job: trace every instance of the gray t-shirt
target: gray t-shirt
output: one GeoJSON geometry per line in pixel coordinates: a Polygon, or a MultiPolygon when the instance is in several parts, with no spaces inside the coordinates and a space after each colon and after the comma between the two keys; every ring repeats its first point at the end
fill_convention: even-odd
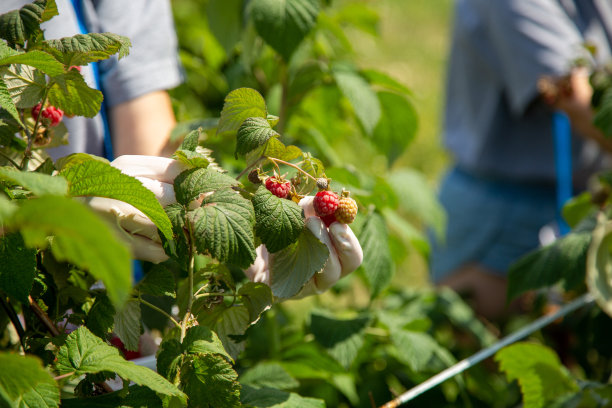
{"type": "MultiPolygon", "coordinates": [[[[182,73],[177,50],[177,41],[169,0],[81,0],[82,22],[87,32],[110,32],[126,36],[130,39],[132,44],[129,55],[119,60],[115,57],[99,62],[99,79],[107,108],[154,91],[170,89],[181,83],[182,73]]],[[[104,131],[100,113],[92,119],[80,117],[66,118],[64,120],[69,132],[69,145],[51,149],[47,152],[55,159],[74,152],[85,152],[102,156],[104,131]]],[[[42,24],[47,40],[70,36],[81,33],[76,11],[71,0],[56,0],[59,15],[42,24]]],[[[30,2],[25,0],[1,0],[0,5],[0,14],[18,8],[30,2]]],[[[82,67],[82,73],[90,86],[96,88],[96,83],[92,66],[82,67]]]]}
{"type": "MultiPolygon", "coordinates": [[[[537,82],[542,75],[567,75],[574,59],[587,55],[583,46],[585,41],[597,45],[599,62],[609,61],[612,56],[612,3],[608,0],[457,0],[447,83],[444,134],[445,142],[461,168],[486,177],[539,182],[554,181],[555,171],[552,126],[552,111],[537,99],[537,82]]],[[[581,175],[598,167],[601,163],[602,155],[593,143],[585,142],[574,134],[573,141],[573,161],[575,178],[580,179],[581,175]]]]}

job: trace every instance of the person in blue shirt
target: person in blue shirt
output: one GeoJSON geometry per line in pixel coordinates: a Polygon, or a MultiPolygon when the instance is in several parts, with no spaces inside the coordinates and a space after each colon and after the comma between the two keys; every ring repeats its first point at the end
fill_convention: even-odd
{"type": "Polygon", "coordinates": [[[564,111],[572,124],[571,154],[573,187],[575,191],[584,189],[589,176],[606,165],[612,145],[592,124],[591,90],[588,70],[574,66],[577,59],[592,59],[593,64],[612,60],[612,3],[605,0],[457,0],[447,78],[443,136],[445,145],[452,155],[454,163],[440,184],[440,199],[449,216],[445,240],[432,240],[431,273],[433,283],[449,286],[471,297],[477,312],[486,317],[498,317],[506,312],[507,271],[514,261],[539,246],[539,233],[542,227],[554,221],[557,214],[555,159],[553,137],[553,115],[555,111],[564,111]],[[542,98],[537,83],[543,76],[560,77],[569,75],[570,91],[553,100],[542,98]],[[597,50],[594,59],[586,50],[586,42],[597,50]]]}

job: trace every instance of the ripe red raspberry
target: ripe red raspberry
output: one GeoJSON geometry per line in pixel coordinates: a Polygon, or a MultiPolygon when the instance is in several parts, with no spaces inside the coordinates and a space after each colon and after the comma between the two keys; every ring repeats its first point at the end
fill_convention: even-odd
{"type": "MultiPolygon", "coordinates": [[[[49,106],[42,110],[41,116],[49,121],[49,126],[53,127],[59,124],[62,119],[64,114],[62,110],[53,106],[49,106]]],[[[41,106],[41,102],[32,108],[31,114],[34,119],[38,118],[40,112],[41,106]]]]}
{"type": "Polygon", "coordinates": [[[322,190],[317,193],[313,201],[313,204],[315,212],[319,217],[323,217],[334,214],[338,205],[339,198],[337,194],[331,191],[327,190],[322,190]]]}
{"type": "Polygon", "coordinates": [[[265,182],[265,186],[271,193],[280,198],[286,198],[288,195],[291,188],[291,183],[281,177],[273,176],[267,178],[265,182]]]}
{"type": "Polygon", "coordinates": [[[321,219],[328,228],[332,223],[337,221],[337,220],[334,214],[333,214],[325,216],[319,218],[321,218],[321,219]]]}
{"type": "Polygon", "coordinates": [[[357,203],[351,198],[347,196],[340,198],[338,206],[334,214],[338,222],[345,224],[349,224],[353,222],[357,214],[358,208],[357,203]]]}

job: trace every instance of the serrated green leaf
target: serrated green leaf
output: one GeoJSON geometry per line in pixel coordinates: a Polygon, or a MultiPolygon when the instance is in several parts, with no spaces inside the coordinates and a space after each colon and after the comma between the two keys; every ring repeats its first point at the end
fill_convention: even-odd
{"type": "Polygon", "coordinates": [[[368,327],[371,320],[369,316],[365,316],[352,319],[339,319],[315,312],[311,314],[310,330],[315,335],[315,340],[325,348],[327,352],[339,362],[345,369],[349,370],[359,351],[363,347],[364,341],[364,329],[368,327]]]}
{"type": "Polygon", "coordinates": [[[46,174],[34,172],[23,172],[11,167],[0,167],[0,181],[7,181],[23,187],[38,196],[51,195],[56,195],[65,196],[68,192],[68,183],[62,176],[51,176],[46,174]]]}
{"type": "Polygon", "coordinates": [[[124,174],[119,170],[104,162],[95,160],[89,160],[78,163],[73,163],[60,173],[69,182],[69,195],[74,196],[94,196],[111,198],[126,202],[144,213],[157,227],[168,240],[172,240],[172,227],[169,219],[161,205],[152,192],[143,186],[141,182],[134,178],[124,174]]]}
{"type": "Polygon", "coordinates": [[[264,118],[255,117],[251,117],[244,120],[237,133],[237,143],[235,151],[236,155],[244,155],[262,146],[271,138],[280,136],[276,131],[272,129],[268,121],[264,118]]]}
{"type": "Polygon", "coordinates": [[[174,182],[174,186],[177,202],[184,205],[188,205],[203,193],[213,192],[218,190],[241,185],[241,183],[229,176],[213,169],[205,168],[194,168],[183,172],[176,177],[174,182]]]}
{"type": "Polygon", "coordinates": [[[255,259],[255,253],[253,229],[255,222],[255,217],[251,201],[244,198],[232,190],[219,190],[204,200],[201,207],[187,214],[194,226],[195,240],[196,247],[200,253],[209,254],[221,262],[226,262],[239,267],[245,268],[252,264],[255,259]]]}
{"type": "Polygon", "coordinates": [[[241,393],[241,400],[244,406],[259,408],[326,408],[325,402],[319,399],[303,397],[299,395],[272,388],[258,388],[245,385],[241,393]]]}
{"type": "Polygon", "coordinates": [[[332,71],[335,81],[342,93],[348,100],[353,108],[356,116],[368,135],[372,135],[374,130],[382,116],[382,111],[380,102],[376,94],[372,89],[369,83],[354,70],[343,66],[335,67],[332,71]]]}
{"type": "Polygon", "coordinates": [[[113,303],[121,304],[126,300],[131,288],[131,265],[129,251],[115,236],[108,226],[83,204],[69,198],[54,196],[45,196],[37,199],[24,201],[6,224],[6,228],[20,231],[27,246],[31,248],[46,248],[49,244],[48,235],[53,237],[50,246],[55,258],[60,261],[67,261],[87,270],[96,278],[102,280],[113,303]]]}
{"type": "Polygon", "coordinates": [[[279,363],[273,362],[260,362],[255,366],[247,370],[241,374],[239,380],[241,384],[259,388],[264,387],[268,387],[283,390],[295,388],[299,387],[299,382],[290,375],[279,363]]]}
{"type": "Polygon", "coordinates": [[[173,272],[162,264],[156,264],[147,272],[142,280],[137,284],[136,289],[141,294],[146,294],[154,296],[163,296],[176,297],[176,280],[173,272]]]}
{"type": "Polygon", "coordinates": [[[562,395],[577,391],[579,387],[562,365],[556,354],[549,348],[538,344],[522,342],[514,344],[503,349],[495,355],[495,359],[500,365],[500,370],[505,372],[509,381],[518,380],[523,396],[523,407],[528,408],[540,408],[545,407],[547,402],[551,402],[562,395]]]}
{"type": "Polygon", "coordinates": [[[106,338],[106,336],[112,332],[115,320],[116,309],[115,308],[106,294],[102,292],[96,294],[96,298],[85,319],[85,324],[90,331],[95,335],[102,338],[106,338]]]}
{"type": "Polygon", "coordinates": [[[301,207],[291,200],[283,199],[275,196],[268,190],[264,186],[260,186],[253,197],[252,201],[255,213],[256,222],[255,229],[257,235],[266,246],[267,250],[272,253],[282,250],[296,241],[304,229],[305,225],[301,207]]]}
{"type": "Polygon", "coordinates": [[[0,78],[0,107],[6,110],[19,124],[23,126],[23,124],[20,118],[14,101],[13,100],[6,84],[2,78],[0,78]]]}
{"type": "MultiPolygon", "coordinates": [[[[323,163],[318,159],[314,157],[308,152],[303,152],[302,164],[301,165],[302,170],[309,174],[316,179],[323,176],[325,171],[323,163]]],[[[298,175],[301,179],[301,183],[298,187],[298,193],[302,194],[306,194],[312,191],[315,187],[316,183],[311,177],[307,177],[300,172],[298,175]]]]}
{"type": "Polygon", "coordinates": [[[261,94],[255,90],[250,88],[239,88],[230,92],[225,99],[218,126],[217,133],[230,132],[237,131],[244,121],[250,117],[256,117],[267,118],[267,110],[265,100],[261,94]]]}
{"type": "Polygon", "coordinates": [[[143,332],[141,322],[141,311],[140,302],[137,300],[129,300],[122,308],[118,309],[114,319],[114,331],[118,336],[127,350],[135,351],[138,350],[140,337],[143,332]]]}
{"type": "Polygon", "coordinates": [[[80,72],[74,70],[70,70],[62,75],[52,77],[51,81],[51,85],[48,92],[48,100],[50,104],[64,111],[67,116],[75,115],[80,116],[93,117],[99,112],[103,98],[102,93],[98,90],[89,87],[80,72]]]}
{"type": "Polygon", "coordinates": [[[376,149],[387,157],[391,166],[394,161],[403,154],[406,149],[413,141],[417,131],[418,119],[415,107],[404,96],[389,92],[378,92],[377,95],[381,109],[381,115],[376,125],[373,130],[372,137],[376,149]]]}
{"type": "Polygon", "coordinates": [[[181,381],[184,391],[189,397],[189,407],[199,408],[234,407],[240,407],[240,385],[237,381],[237,375],[229,363],[222,357],[211,354],[205,354],[203,355],[193,355],[187,358],[181,369],[181,381]]]}
{"type": "Polygon", "coordinates": [[[0,65],[23,64],[36,68],[46,74],[52,76],[60,75],[64,73],[64,65],[58,61],[51,55],[45,52],[38,50],[34,50],[26,52],[18,52],[5,45],[4,46],[0,44],[0,65]]]}
{"type": "Polygon", "coordinates": [[[237,295],[241,297],[244,304],[248,308],[250,322],[253,324],[258,321],[261,314],[272,306],[273,302],[273,296],[270,287],[264,283],[256,282],[248,282],[240,287],[237,295]]]}
{"type": "Polygon", "coordinates": [[[176,383],[176,380],[179,373],[183,358],[183,350],[180,341],[175,338],[168,338],[163,340],[157,353],[156,358],[156,364],[157,372],[172,383],[176,383]]]}
{"type": "Polygon", "coordinates": [[[274,295],[281,298],[290,298],[297,294],[302,287],[313,277],[315,273],[320,272],[324,267],[329,257],[329,251],[326,245],[317,239],[308,228],[304,228],[297,241],[286,248],[271,255],[269,259],[270,265],[270,274],[271,288],[274,295]]]}
{"type": "Polygon", "coordinates": [[[190,167],[201,168],[206,168],[210,165],[211,161],[208,157],[196,152],[188,150],[178,150],[173,154],[173,158],[190,167]]]}
{"type": "Polygon", "coordinates": [[[57,39],[47,40],[42,43],[43,50],[54,56],[59,61],[68,67],[87,65],[88,63],[106,59],[112,55],[118,53],[118,60],[128,55],[131,42],[127,37],[111,33],[88,33],[57,39]]]}
{"type": "Polygon", "coordinates": [[[609,137],[612,136],[612,88],[608,88],[604,93],[601,99],[601,103],[597,110],[593,119],[593,122],[595,126],[602,130],[605,135],[609,137]]]}
{"type": "Polygon", "coordinates": [[[268,114],[266,118],[271,127],[274,127],[279,123],[280,119],[279,117],[274,115],[268,114]]]}
{"type": "Polygon", "coordinates": [[[208,2],[206,9],[206,14],[208,18],[208,23],[211,31],[215,37],[223,47],[227,54],[231,54],[231,52],[240,39],[242,34],[243,20],[243,4],[242,0],[212,0],[208,2]]]}
{"type": "Polygon", "coordinates": [[[216,307],[212,313],[202,313],[197,317],[201,325],[206,325],[216,333],[223,344],[224,348],[233,359],[235,360],[244,349],[244,342],[237,339],[238,336],[243,336],[246,330],[250,325],[249,313],[246,307],[234,305],[229,307],[223,306],[216,307]]]}
{"type": "Polygon", "coordinates": [[[182,142],[180,146],[180,150],[186,150],[194,153],[199,144],[199,140],[202,134],[201,128],[193,130],[186,135],[182,142]]]}
{"type": "Polygon", "coordinates": [[[230,362],[234,362],[234,360],[226,351],[223,346],[223,344],[215,332],[211,331],[207,326],[194,326],[188,330],[182,344],[182,350],[188,354],[206,354],[211,353],[220,355],[226,357],[230,362]]]}
{"type": "Polygon", "coordinates": [[[270,138],[266,144],[265,149],[263,153],[265,156],[283,160],[288,162],[298,158],[303,155],[302,150],[298,147],[293,145],[285,146],[281,141],[276,138],[270,138]]]}
{"type": "Polygon", "coordinates": [[[387,228],[383,219],[379,213],[373,213],[367,216],[359,236],[359,241],[363,249],[364,254],[362,267],[367,281],[372,291],[372,297],[376,296],[390,283],[394,273],[394,265],[391,256],[389,245],[387,228]]]}
{"type": "Polygon", "coordinates": [[[14,407],[45,407],[45,405],[32,405],[31,403],[38,399],[48,403],[48,407],[55,407],[59,406],[59,390],[54,380],[44,368],[41,361],[37,357],[29,356],[23,356],[5,352],[0,354],[0,386],[0,405],[14,407]],[[7,404],[2,404],[4,399],[7,404]],[[37,388],[40,392],[36,392],[37,388]]]}
{"type": "Polygon", "coordinates": [[[319,0],[255,0],[250,3],[250,10],[251,16],[258,34],[276,51],[287,61],[288,61],[295,50],[308,34],[313,27],[315,26],[320,9],[319,0]]]}
{"type": "Polygon", "coordinates": [[[30,108],[34,106],[42,100],[47,83],[44,74],[37,70],[27,65],[15,65],[8,67],[0,67],[0,77],[2,77],[13,100],[17,108],[22,109],[30,108]]]}
{"type": "Polygon", "coordinates": [[[37,0],[33,2],[25,5],[19,9],[10,11],[7,13],[0,15],[0,38],[7,40],[11,44],[23,45],[25,41],[37,34],[40,30],[40,24],[45,21],[58,14],[57,7],[54,0],[37,0]]]}
{"type": "Polygon", "coordinates": [[[184,394],[172,384],[155,372],[147,368],[125,360],[119,353],[118,349],[107,344],[101,339],[93,335],[87,328],[82,326],[67,336],[66,343],[58,350],[56,368],[60,374],[73,373],[77,376],[84,374],[93,374],[105,371],[117,373],[120,377],[132,381],[137,384],[144,385],[161,394],[184,398],[184,394]]]}
{"type": "Polygon", "coordinates": [[[407,365],[416,372],[431,372],[440,369],[435,363],[442,363],[445,367],[455,362],[449,359],[448,352],[437,343],[434,338],[425,333],[399,329],[396,328],[391,330],[391,340],[396,348],[398,357],[401,362],[407,365]]]}
{"type": "Polygon", "coordinates": [[[0,290],[10,297],[25,304],[28,304],[28,296],[31,290],[36,274],[36,251],[26,247],[22,237],[19,233],[13,233],[0,236],[0,267],[0,290]]]}

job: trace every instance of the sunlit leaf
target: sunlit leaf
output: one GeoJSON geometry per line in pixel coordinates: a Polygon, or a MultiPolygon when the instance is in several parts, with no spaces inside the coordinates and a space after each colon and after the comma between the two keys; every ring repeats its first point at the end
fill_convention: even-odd
{"type": "Polygon", "coordinates": [[[69,37],[47,40],[43,42],[42,46],[44,51],[48,52],[67,67],[87,65],[88,63],[106,59],[112,55],[117,54],[118,60],[128,55],[131,44],[130,40],[126,37],[117,34],[109,33],[88,33],[86,34],[79,34],[69,37]]]}
{"type": "Polygon", "coordinates": [[[217,133],[237,131],[246,118],[255,117],[267,118],[267,111],[265,101],[262,95],[254,89],[248,88],[239,88],[229,93],[225,99],[218,126],[217,133]]]}
{"type": "Polygon", "coordinates": [[[236,155],[243,155],[262,146],[271,138],[280,136],[276,131],[272,129],[268,121],[264,118],[254,117],[256,118],[247,118],[238,129],[237,136],[236,155]]]}
{"type": "Polygon", "coordinates": [[[56,383],[43,366],[41,361],[37,357],[29,356],[23,356],[6,352],[0,353],[0,389],[0,406],[5,407],[26,408],[43,407],[59,407],[60,398],[59,391],[56,383]]]}
{"type": "Polygon", "coordinates": [[[213,192],[222,189],[241,185],[238,181],[227,175],[212,169],[204,168],[195,168],[183,172],[177,176],[174,182],[174,186],[177,202],[186,206],[201,195],[199,194],[213,192]]]}
{"type": "Polygon", "coordinates": [[[13,10],[7,13],[0,15],[0,37],[6,40],[11,44],[24,45],[22,44],[40,31],[40,24],[45,21],[58,14],[58,12],[55,0],[35,0],[34,2],[25,5],[19,9],[13,10]]]}
{"type": "Polygon", "coordinates": [[[52,78],[48,94],[48,100],[50,104],[64,111],[65,115],[76,115],[80,116],[93,117],[99,112],[103,98],[102,93],[98,90],[89,87],[80,73],[76,70],[70,70],[64,74],[52,78]]]}
{"type": "Polygon", "coordinates": [[[49,195],[66,195],[68,191],[68,184],[65,178],[60,176],[52,176],[41,173],[33,172],[23,172],[11,167],[0,167],[0,181],[6,181],[23,187],[38,196],[49,195]]]}
{"type": "Polygon", "coordinates": [[[305,226],[302,210],[294,201],[277,197],[268,190],[264,186],[260,186],[253,197],[252,201],[255,212],[256,222],[255,229],[258,236],[266,246],[267,250],[272,253],[276,252],[284,248],[293,243],[297,240],[305,226]]]}

